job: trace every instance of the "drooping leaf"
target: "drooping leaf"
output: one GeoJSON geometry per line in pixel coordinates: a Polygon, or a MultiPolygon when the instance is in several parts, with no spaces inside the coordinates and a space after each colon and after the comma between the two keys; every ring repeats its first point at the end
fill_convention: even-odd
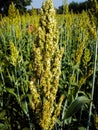
{"type": "Polygon", "coordinates": [[[89,99],[85,96],[81,96],[79,97],[72,102],[65,113],[65,119],[66,119],[72,116],[81,109],[83,105],[90,103],[90,99],[89,99]]]}

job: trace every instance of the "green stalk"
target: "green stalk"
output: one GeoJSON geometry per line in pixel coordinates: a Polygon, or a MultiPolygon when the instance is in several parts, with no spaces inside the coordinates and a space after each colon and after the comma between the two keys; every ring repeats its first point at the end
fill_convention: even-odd
{"type": "Polygon", "coordinates": [[[3,100],[3,92],[5,88],[5,83],[4,78],[2,72],[1,68],[2,69],[0,65],[0,69],[1,72],[0,73],[3,85],[4,86],[3,89],[2,93],[1,92],[0,97],[2,95],[2,98],[0,102],[1,102],[0,104],[3,108],[3,103],[4,105],[3,100]]]}
{"type": "MultiPolygon", "coordinates": [[[[5,89],[5,83],[4,78],[2,72],[0,73],[1,75],[2,82],[4,86],[5,89]]],[[[0,71],[2,71],[1,68],[0,66],[0,71]]]]}
{"type": "Polygon", "coordinates": [[[94,87],[95,83],[96,71],[97,55],[97,51],[98,45],[97,46],[98,42],[98,37],[96,40],[95,53],[94,67],[93,79],[93,83],[91,95],[91,101],[90,105],[89,114],[88,121],[87,130],[89,130],[91,119],[92,111],[93,105],[93,101],[94,91],[95,85],[94,87]]]}

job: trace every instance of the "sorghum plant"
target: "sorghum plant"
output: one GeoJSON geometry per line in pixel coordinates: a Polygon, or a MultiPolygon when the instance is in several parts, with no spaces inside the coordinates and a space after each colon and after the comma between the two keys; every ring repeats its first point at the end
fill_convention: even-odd
{"type": "Polygon", "coordinates": [[[11,6],[10,4],[8,15],[7,17],[3,17],[0,22],[0,102],[0,128],[5,130],[7,129],[11,130],[15,128],[16,129],[24,129],[24,127],[27,127],[31,130],[31,127],[29,113],[27,101],[28,89],[29,79],[30,72],[28,71],[29,69],[30,60],[32,45],[35,35],[33,31],[28,33],[28,31],[29,25],[34,23],[31,16],[27,14],[25,14],[21,16],[15,8],[13,4],[11,6]]]}
{"type": "MultiPolygon", "coordinates": [[[[80,116],[77,120],[76,114],[75,116],[76,109],[74,109],[74,105],[76,108],[80,107],[81,105],[77,105],[77,100],[78,101],[82,103],[83,102],[84,104],[84,97],[82,97],[81,99],[81,95],[85,95],[85,98],[89,97],[88,94],[91,88],[89,87],[92,87],[88,84],[90,83],[89,78],[92,76],[93,72],[93,62],[92,60],[94,55],[93,53],[93,49],[96,36],[96,30],[93,23],[90,19],[87,13],[86,12],[82,12],[82,13],[77,15],[72,13],[70,13],[68,12],[65,16],[64,23],[61,29],[60,39],[59,44],[65,48],[62,63],[62,72],[60,80],[60,87],[59,92],[64,93],[66,96],[61,117],[63,122],[62,123],[62,130],[67,128],[66,126],[70,127],[70,129],[75,125],[71,126],[73,123],[74,125],[73,117],[78,122],[79,121],[78,119],[80,118],[80,123],[82,119],[81,117],[83,110],[82,108],[81,111],[80,116]],[[70,118],[69,118],[67,114],[70,114],[70,118]],[[71,115],[72,110],[73,110],[73,114],[71,115]],[[79,100],[82,99],[83,98],[83,100],[79,100]]],[[[78,128],[78,125],[75,127],[78,128]]]]}
{"type": "Polygon", "coordinates": [[[52,0],[46,0],[43,4],[41,10],[41,18],[40,16],[38,35],[36,42],[33,45],[33,52],[32,71],[32,79],[30,82],[30,88],[32,96],[31,105],[32,109],[35,113],[36,118],[39,125],[43,130],[51,130],[53,127],[56,121],[56,119],[59,114],[61,109],[61,105],[64,97],[63,94],[57,101],[56,98],[58,90],[59,83],[59,79],[61,72],[61,61],[63,52],[63,48],[59,48],[58,41],[58,31],[56,25],[55,15],[55,11],[53,7],[53,3],[52,0]]]}

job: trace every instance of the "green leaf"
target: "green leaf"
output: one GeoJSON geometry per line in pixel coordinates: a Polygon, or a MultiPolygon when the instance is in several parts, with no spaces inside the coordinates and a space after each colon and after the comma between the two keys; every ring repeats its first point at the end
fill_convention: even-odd
{"type": "Polygon", "coordinates": [[[79,97],[72,102],[68,108],[68,109],[65,113],[65,119],[66,119],[72,116],[81,109],[83,105],[90,103],[90,99],[89,99],[85,96],[81,96],[79,97]]]}
{"type": "Polygon", "coordinates": [[[21,102],[21,107],[25,114],[27,115],[28,113],[28,107],[26,102],[21,102]]]}
{"type": "Polygon", "coordinates": [[[4,119],[6,114],[6,111],[4,110],[2,111],[0,111],[0,119],[4,119]]]}
{"type": "Polygon", "coordinates": [[[79,129],[77,130],[86,130],[86,128],[81,126],[77,128],[79,129]]]}
{"type": "Polygon", "coordinates": [[[5,124],[1,123],[0,124],[0,130],[8,130],[7,126],[5,124]]]}
{"type": "Polygon", "coordinates": [[[31,129],[26,127],[21,130],[29,130],[31,129]]]}
{"type": "Polygon", "coordinates": [[[14,92],[14,88],[6,88],[6,91],[15,96],[18,101],[18,95],[14,92]]]}

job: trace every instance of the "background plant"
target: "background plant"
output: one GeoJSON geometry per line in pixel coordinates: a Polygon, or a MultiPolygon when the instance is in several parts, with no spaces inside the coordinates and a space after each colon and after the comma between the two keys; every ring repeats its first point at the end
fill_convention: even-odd
{"type": "Polygon", "coordinates": [[[9,8],[9,16],[7,17],[2,18],[0,22],[0,87],[1,85],[0,92],[1,101],[0,114],[1,112],[0,120],[1,124],[0,125],[0,129],[4,130],[7,129],[21,129],[21,130],[25,128],[31,129],[29,113],[28,100],[28,93],[29,77],[30,73],[29,69],[30,65],[30,60],[32,49],[32,45],[37,33],[37,25],[29,14],[25,14],[21,16],[12,3],[9,8]]]}
{"type": "MultiPolygon", "coordinates": [[[[82,14],[78,14],[78,15],[71,13],[67,13],[64,17],[64,24],[62,24],[61,29],[60,40],[59,42],[61,47],[62,45],[65,49],[63,57],[62,66],[62,73],[60,83],[60,93],[64,93],[66,96],[66,98],[64,104],[61,118],[64,122],[60,123],[62,124],[63,123],[62,129],[66,129],[68,125],[68,129],[79,129],[80,127],[84,125],[84,129],[86,129],[87,124],[84,123],[86,122],[82,122],[82,115],[83,111],[85,111],[82,106],[82,101],[83,103],[86,97],[87,100],[87,96],[89,99],[91,95],[92,83],[92,81],[89,81],[93,73],[94,64],[93,60],[95,59],[92,57],[95,57],[94,54],[96,39],[97,34],[96,33],[96,27],[93,21],[91,21],[87,12],[82,12],[82,14]],[[77,116],[75,114],[76,110],[78,112],[79,103],[80,103],[81,109],[80,116],[78,119],[77,116]],[[85,98],[83,98],[84,99],[80,101],[80,97],[82,98],[81,96],[85,96],[85,98]],[[74,108],[75,106],[77,109],[78,110],[74,109],[72,112],[72,108],[71,110],[70,107],[74,108]],[[66,115],[67,112],[67,116],[68,114],[70,118],[69,119],[66,115]],[[77,121],[76,128],[74,123],[76,123],[77,121]],[[80,125],[78,127],[78,121],[80,125]],[[71,119],[72,115],[74,115],[73,118],[72,117],[71,119]],[[80,124],[83,123],[85,124],[80,124]],[[86,20],[86,24],[85,22],[86,20]],[[73,127],[74,124],[74,128],[73,127]]],[[[89,108],[88,107],[87,113],[89,114],[88,112],[89,108]]],[[[88,116],[87,119],[88,121],[88,116]]]]}

